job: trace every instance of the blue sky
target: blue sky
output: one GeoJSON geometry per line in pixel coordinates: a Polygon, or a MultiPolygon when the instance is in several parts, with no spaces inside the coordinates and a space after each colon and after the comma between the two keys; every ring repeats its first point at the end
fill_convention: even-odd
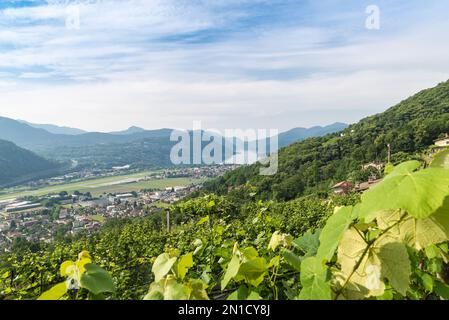
{"type": "Polygon", "coordinates": [[[43,123],[51,123],[101,131],[118,130],[133,125],[149,128],[171,127],[188,128],[199,119],[206,128],[274,128],[282,130],[298,126],[324,125],[337,121],[354,122],[365,116],[382,111],[419,90],[449,79],[449,23],[447,17],[449,5],[446,1],[365,0],[189,0],[50,0],[8,1],[2,0],[0,7],[0,115],[43,123]],[[380,10],[380,30],[370,30],[365,27],[366,7],[375,4],[380,10]],[[79,15],[79,28],[73,22],[79,15]]]}

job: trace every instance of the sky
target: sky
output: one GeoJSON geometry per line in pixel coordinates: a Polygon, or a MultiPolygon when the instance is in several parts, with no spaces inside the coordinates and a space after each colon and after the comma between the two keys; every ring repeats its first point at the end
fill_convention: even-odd
{"type": "Polygon", "coordinates": [[[366,116],[380,112],[421,90],[449,79],[449,2],[437,0],[295,0],[27,0],[1,0],[0,5],[0,115],[37,123],[49,123],[79,128],[90,131],[114,131],[137,125],[146,129],[169,128],[191,128],[193,121],[201,121],[203,129],[272,128],[282,131],[299,126],[307,127],[338,122],[353,123],[366,116]],[[371,21],[372,11],[367,12],[368,6],[379,8],[379,29],[367,28],[366,21],[371,21]]]}

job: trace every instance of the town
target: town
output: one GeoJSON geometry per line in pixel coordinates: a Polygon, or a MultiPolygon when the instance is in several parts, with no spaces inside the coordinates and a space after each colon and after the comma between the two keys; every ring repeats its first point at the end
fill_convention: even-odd
{"type": "MultiPolygon", "coordinates": [[[[130,218],[147,216],[162,211],[196,191],[201,190],[202,182],[209,178],[220,176],[229,170],[235,169],[238,165],[215,165],[190,168],[166,169],[151,175],[119,182],[123,186],[131,186],[135,183],[146,181],[180,178],[190,178],[199,183],[154,189],[143,189],[138,191],[106,193],[95,197],[89,192],[84,192],[75,191],[71,193],[64,191],[54,194],[48,194],[41,196],[26,196],[0,201],[0,251],[8,251],[14,240],[23,239],[32,242],[42,242],[49,243],[56,238],[68,235],[74,235],[82,233],[91,234],[99,230],[104,223],[113,218],[130,218]]],[[[75,175],[51,178],[39,183],[50,183],[56,181],[67,181],[73,179],[75,175]]],[[[129,168],[121,168],[115,171],[122,171],[129,168]]],[[[108,173],[101,173],[101,176],[107,175],[112,176],[108,173]]],[[[98,177],[98,175],[91,174],[91,178],[98,177]]]]}

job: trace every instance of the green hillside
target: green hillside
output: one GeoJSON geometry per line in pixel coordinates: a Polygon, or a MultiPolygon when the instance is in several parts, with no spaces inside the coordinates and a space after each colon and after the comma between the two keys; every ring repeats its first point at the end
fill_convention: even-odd
{"type": "Polygon", "coordinates": [[[10,142],[4,140],[0,140],[0,187],[6,185],[28,180],[34,178],[44,176],[55,172],[57,165],[47,160],[36,155],[30,151],[21,148],[10,142]]]}
{"type": "Polygon", "coordinates": [[[327,192],[332,184],[351,177],[356,180],[360,174],[360,165],[372,161],[387,161],[387,144],[391,145],[394,163],[412,158],[414,154],[427,148],[441,134],[449,131],[449,82],[444,82],[433,88],[424,90],[382,113],[364,119],[357,123],[350,126],[341,133],[331,134],[324,137],[312,138],[299,142],[280,150],[278,173],[274,176],[268,177],[259,176],[259,165],[244,167],[229,173],[223,177],[208,184],[208,190],[223,193],[231,186],[241,185],[248,181],[257,187],[260,194],[266,196],[271,196],[280,200],[289,200],[301,195],[320,191],[327,192]]]}

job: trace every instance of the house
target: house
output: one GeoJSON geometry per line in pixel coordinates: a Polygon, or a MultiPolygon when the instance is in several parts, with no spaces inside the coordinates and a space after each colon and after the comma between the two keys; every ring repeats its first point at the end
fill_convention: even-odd
{"type": "Polygon", "coordinates": [[[374,180],[370,180],[366,182],[361,183],[356,185],[355,190],[358,192],[362,192],[367,190],[371,188],[383,180],[381,179],[376,179],[374,180]]]}
{"type": "Polygon", "coordinates": [[[373,168],[379,170],[379,171],[382,170],[385,165],[385,163],[381,162],[370,162],[372,163],[368,163],[361,166],[362,170],[365,171],[369,169],[369,168],[373,168]]]}
{"type": "Polygon", "coordinates": [[[59,219],[64,220],[62,219],[67,219],[69,215],[68,210],[64,208],[60,210],[59,215],[59,219]]]}
{"type": "Polygon", "coordinates": [[[344,194],[348,194],[352,191],[354,186],[352,182],[344,181],[338,183],[332,187],[334,194],[340,195],[344,194]]]}
{"type": "Polygon", "coordinates": [[[449,135],[446,133],[444,138],[439,139],[435,141],[434,140],[434,144],[438,147],[449,147],[449,135]]]}

